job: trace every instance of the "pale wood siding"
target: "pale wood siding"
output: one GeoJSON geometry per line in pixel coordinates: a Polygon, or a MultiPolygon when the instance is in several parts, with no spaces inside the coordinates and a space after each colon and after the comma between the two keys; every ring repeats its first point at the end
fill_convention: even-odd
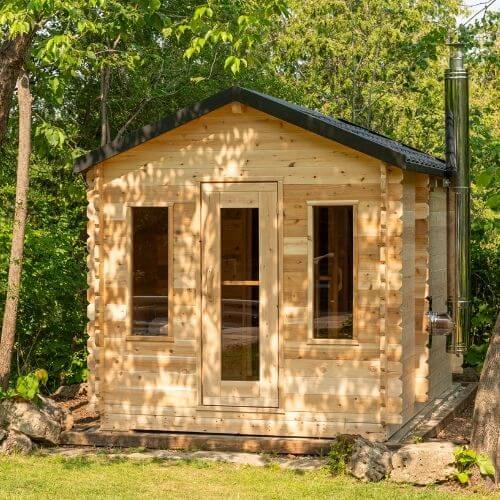
{"type": "Polygon", "coordinates": [[[425,229],[426,184],[423,177],[404,175],[401,170],[242,105],[228,105],[106,161],[92,171],[100,174],[99,196],[89,187],[89,261],[89,342],[93,392],[102,399],[103,428],[120,430],[139,429],[328,437],[342,432],[363,434],[377,440],[386,438],[386,424],[399,424],[412,412],[416,396],[416,353],[422,352],[424,303],[423,296],[426,285],[426,239],[414,236],[425,229]],[[223,180],[278,181],[278,215],[284,237],[278,242],[280,319],[279,408],[253,408],[201,405],[201,182],[223,180]],[[308,336],[308,200],[353,201],[357,202],[357,256],[355,338],[352,342],[315,343],[308,336]],[[172,339],[131,338],[126,321],[130,318],[130,205],[158,205],[173,204],[173,252],[172,339]],[[415,336],[415,310],[420,318],[417,343],[415,336]],[[100,216],[93,214],[97,202],[100,216]]]}
{"type": "Polygon", "coordinates": [[[429,176],[425,174],[415,174],[415,346],[416,362],[415,399],[417,403],[427,402],[429,385],[428,379],[429,369],[428,362],[429,354],[428,343],[429,339],[428,326],[428,303],[426,299],[429,295],[429,176]]]}
{"type": "Polygon", "coordinates": [[[102,260],[101,255],[102,250],[101,241],[101,224],[100,217],[102,202],[100,195],[102,183],[101,168],[95,167],[86,174],[88,204],[87,209],[87,270],[87,298],[88,302],[87,313],[88,321],[87,326],[88,342],[87,340],[88,355],[87,362],[90,373],[88,380],[88,396],[90,404],[97,409],[101,409],[101,394],[100,387],[102,371],[102,334],[100,318],[102,310],[102,303],[100,281],[102,260]]]}
{"type": "MultiPolygon", "coordinates": [[[[432,298],[433,310],[439,313],[447,312],[447,290],[448,282],[447,269],[448,265],[447,258],[447,196],[446,189],[439,185],[438,181],[434,179],[429,198],[429,293],[432,298]]],[[[450,357],[446,352],[446,337],[440,337],[434,336],[429,354],[429,371],[428,375],[429,385],[429,398],[434,398],[451,386],[452,376],[450,357]]]]}
{"type": "Polygon", "coordinates": [[[401,342],[402,354],[402,401],[403,405],[402,416],[404,423],[414,414],[415,394],[415,369],[416,365],[415,346],[415,207],[415,174],[411,172],[405,172],[403,182],[403,213],[402,217],[403,229],[403,245],[401,262],[402,266],[402,297],[401,314],[402,336],[401,342]]]}
{"type": "Polygon", "coordinates": [[[380,173],[381,196],[379,201],[381,208],[381,222],[379,230],[380,249],[379,254],[379,272],[381,284],[379,293],[380,301],[379,314],[381,318],[380,338],[379,342],[380,348],[381,370],[380,382],[381,394],[381,413],[383,421],[387,424],[399,425],[402,421],[402,377],[403,373],[402,354],[402,288],[403,276],[401,263],[403,246],[403,205],[402,201],[403,193],[403,175],[401,170],[390,166],[382,165],[380,173]]]}

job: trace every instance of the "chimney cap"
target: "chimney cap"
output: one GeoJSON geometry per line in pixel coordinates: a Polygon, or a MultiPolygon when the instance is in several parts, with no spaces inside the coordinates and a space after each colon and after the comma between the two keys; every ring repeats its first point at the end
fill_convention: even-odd
{"type": "Polygon", "coordinates": [[[446,43],[450,48],[449,68],[446,72],[447,74],[460,73],[465,73],[466,71],[464,64],[464,58],[465,46],[463,42],[459,42],[455,33],[449,37],[446,43]]]}

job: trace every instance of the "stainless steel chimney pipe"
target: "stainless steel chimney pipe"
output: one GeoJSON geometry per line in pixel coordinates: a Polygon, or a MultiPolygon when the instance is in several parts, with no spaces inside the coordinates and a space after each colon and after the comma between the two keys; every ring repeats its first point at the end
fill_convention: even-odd
{"type": "Polygon", "coordinates": [[[449,191],[450,202],[454,204],[453,211],[455,215],[454,221],[448,221],[449,225],[454,223],[454,260],[453,273],[454,291],[451,301],[455,326],[452,337],[451,350],[458,354],[463,353],[469,345],[470,317],[470,259],[469,255],[470,233],[470,185],[469,162],[469,130],[468,71],[464,68],[463,53],[463,46],[458,43],[450,43],[450,54],[449,67],[445,73],[445,91],[446,157],[447,168],[451,181],[449,191]]]}

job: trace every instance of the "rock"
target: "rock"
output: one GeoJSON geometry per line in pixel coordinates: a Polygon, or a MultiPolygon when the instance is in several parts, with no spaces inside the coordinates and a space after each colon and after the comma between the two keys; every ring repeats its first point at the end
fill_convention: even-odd
{"type": "Polygon", "coordinates": [[[85,382],[80,384],[74,384],[65,386],[61,386],[51,395],[57,400],[61,400],[61,401],[73,399],[79,396],[83,396],[87,394],[87,385],[85,382]]]}
{"type": "Polygon", "coordinates": [[[356,439],[353,444],[353,451],[349,462],[347,465],[347,471],[355,477],[363,481],[379,481],[386,478],[389,474],[391,470],[391,452],[384,444],[372,442],[360,436],[356,436],[356,439]]]}
{"type": "Polygon", "coordinates": [[[339,444],[340,454],[346,453],[345,464],[345,471],[358,479],[366,482],[379,481],[386,478],[389,474],[391,469],[391,452],[384,444],[372,442],[358,435],[340,435],[337,439],[337,443],[339,444]]]}
{"type": "Polygon", "coordinates": [[[42,410],[47,413],[50,417],[59,423],[64,430],[70,430],[73,426],[73,418],[70,412],[66,409],[59,406],[56,402],[49,398],[40,395],[39,397],[42,403],[42,410]]]}
{"type": "Polygon", "coordinates": [[[18,432],[14,430],[10,430],[6,438],[2,443],[0,447],[0,453],[9,454],[19,453],[22,454],[26,454],[32,451],[33,448],[33,444],[29,437],[22,433],[18,432]]]}
{"type": "Polygon", "coordinates": [[[0,402],[0,421],[3,420],[7,422],[7,429],[14,430],[22,433],[36,441],[40,441],[52,444],[58,444],[60,435],[62,428],[61,423],[63,413],[59,414],[47,401],[41,401],[40,407],[31,402],[21,399],[8,399],[0,402]]]}
{"type": "Polygon", "coordinates": [[[0,428],[0,443],[7,437],[8,433],[6,430],[0,428]]]}
{"type": "Polygon", "coordinates": [[[419,485],[424,485],[443,482],[449,479],[455,473],[454,460],[455,462],[454,453],[455,445],[450,442],[426,442],[428,443],[409,444],[402,447],[392,455],[392,471],[390,475],[390,480],[400,483],[409,483],[419,485]]]}

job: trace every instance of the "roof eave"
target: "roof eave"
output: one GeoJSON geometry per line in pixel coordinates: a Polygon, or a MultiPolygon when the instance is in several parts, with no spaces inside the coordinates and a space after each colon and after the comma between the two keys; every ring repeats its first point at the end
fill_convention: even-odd
{"type": "Polygon", "coordinates": [[[161,134],[169,131],[204,115],[232,101],[235,87],[230,87],[193,105],[184,108],[158,121],[131,132],[117,141],[113,141],[105,145],[91,151],[75,159],[73,173],[81,173],[94,166],[126,150],[139,145],[161,134]]]}
{"type": "Polygon", "coordinates": [[[277,118],[329,139],[403,169],[409,169],[433,175],[445,176],[445,168],[440,168],[413,162],[403,154],[388,147],[346,130],[280,100],[240,87],[231,87],[218,93],[191,106],[186,107],[163,119],[133,132],[119,140],[112,142],[90,152],[76,159],[74,163],[74,173],[82,173],[93,166],[128,149],[139,145],[149,140],[210,112],[222,106],[235,101],[252,107],[277,118]]]}

